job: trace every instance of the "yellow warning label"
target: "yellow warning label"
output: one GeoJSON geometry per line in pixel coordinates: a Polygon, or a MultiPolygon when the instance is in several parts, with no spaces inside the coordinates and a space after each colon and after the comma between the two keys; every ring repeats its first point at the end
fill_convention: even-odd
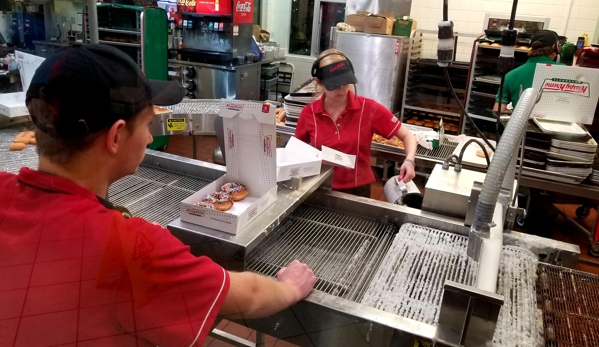
{"type": "Polygon", "coordinates": [[[415,340],[414,345],[414,347],[431,347],[433,346],[432,343],[428,342],[421,341],[419,340],[415,340]]]}
{"type": "Polygon", "coordinates": [[[168,118],[167,121],[166,125],[167,127],[167,131],[185,131],[186,129],[186,119],[184,118],[168,118]]]}

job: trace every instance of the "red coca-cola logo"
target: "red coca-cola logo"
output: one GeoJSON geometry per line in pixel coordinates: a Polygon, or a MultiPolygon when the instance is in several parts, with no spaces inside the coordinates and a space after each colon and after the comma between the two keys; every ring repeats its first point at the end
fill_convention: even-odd
{"type": "Polygon", "coordinates": [[[243,12],[250,13],[251,11],[251,2],[249,1],[243,2],[239,1],[236,5],[236,11],[239,12],[243,12]]]}

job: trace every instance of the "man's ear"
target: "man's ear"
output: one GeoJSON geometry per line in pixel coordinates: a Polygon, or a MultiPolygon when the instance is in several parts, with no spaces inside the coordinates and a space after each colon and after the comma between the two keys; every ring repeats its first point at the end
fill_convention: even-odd
{"type": "Polygon", "coordinates": [[[118,120],[112,125],[106,134],[106,147],[110,154],[116,154],[120,147],[124,146],[123,141],[124,139],[123,134],[124,136],[123,130],[124,132],[127,123],[123,120],[118,120]]]}

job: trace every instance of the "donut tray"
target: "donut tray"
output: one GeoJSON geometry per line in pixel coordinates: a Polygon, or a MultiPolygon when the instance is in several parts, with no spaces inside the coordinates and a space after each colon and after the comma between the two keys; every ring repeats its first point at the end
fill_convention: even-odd
{"type": "Polygon", "coordinates": [[[20,151],[12,151],[8,149],[13,140],[20,132],[25,131],[32,130],[32,123],[27,123],[16,126],[8,127],[0,130],[0,171],[15,173],[18,173],[21,167],[28,167],[33,169],[37,169],[38,161],[38,156],[36,152],[36,147],[33,145],[27,145],[26,148],[20,151]]]}

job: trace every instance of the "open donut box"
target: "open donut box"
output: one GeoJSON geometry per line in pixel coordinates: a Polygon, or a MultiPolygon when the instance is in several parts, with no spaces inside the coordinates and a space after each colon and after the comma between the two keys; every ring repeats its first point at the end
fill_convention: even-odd
{"type": "Polygon", "coordinates": [[[220,111],[220,115],[223,119],[223,127],[225,134],[225,152],[227,167],[227,173],[191,196],[181,202],[180,220],[230,233],[237,234],[246,226],[277,200],[276,160],[276,140],[275,109],[272,105],[253,102],[232,100],[223,100],[220,111]],[[208,195],[221,189],[222,185],[231,182],[236,182],[244,185],[248,188],[249,194],[245,199],[234,203],[230,210],[224,211],[196,206],[194,204],[201,201],[208,195]]]}

